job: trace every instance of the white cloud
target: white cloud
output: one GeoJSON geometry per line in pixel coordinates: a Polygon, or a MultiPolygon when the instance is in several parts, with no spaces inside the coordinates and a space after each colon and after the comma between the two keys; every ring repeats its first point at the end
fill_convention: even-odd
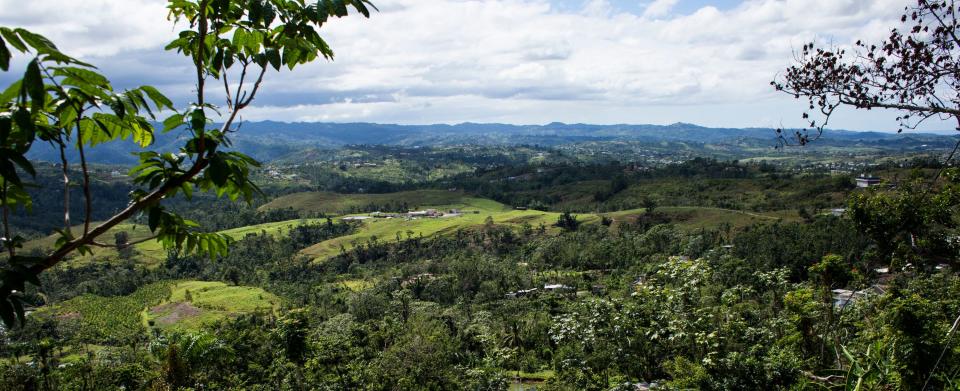
{"type": "MultiPolygon", "coordinates": [[[[332,21],[321,32],[337,53],[335,62],[318,61],[291,72],[270,74],[247,119],[359,121],[422,123],[461,121],[535,123],[555,121],[607,123],[666,123],[681,121],[720,126],[774,126],[795,124],[803,106],[771,90],[768,82],[792,61],[792,50],[811,40],[847,45],[860,37],[878,41],[898,21],[899,13],[910,0],[748,0],[726,11],[707,6],[683,16],[672,11],[677,0],[653,0],[640,15],[614,11],[607,0],[590,0],[579,10],[565,11],[545,0],[375,0],[381,11],[368,19],[356,16],[332,21]]],[[[0,14],[0,25],[25,25],[51,37],[70,53],[79,53],[102,65],[109,75],[134,83],[138,74],[183,100],[189,96],[191,82],[185,71],[189,64],[173,53],[162,53],[162,46],[176,33],[166,18],[163,0],[18,1],[0,0],[2,9],[19,11],[0,14]]],[[[895,128],[895,124],[872,115],[841,118],[834,124],[850,128],[895,128]]]]}
{"type": "Polygon", "coordinates": [[[647,5],[644,11],[643,16],[647,18],[656,18],[665,16],[670,13],[674,6],[677,4],[678,0],[656,0],[651,3],[647,5]]]}
{"type": "Polygon", "coordinates": [[[26,1],[14,0],[0,0],[0,9],[5,10],[0,17],[0,25],[22,27],[42,33],[75,56],[86,58],[109,57],[127,50],[151,48],[161,46],[175,35],[171,26],[166,20],[166,2],[158,0],[86,0],[80,1],[58,0],[26,1]]]}
{"type": "Polygon", "coordinates": [[[594,17],[605,17],[609,15],[613,12],[613,8],[609,1],[605,0],[590,0],[585,3],[583,10],[583,14],[594,17]]]}

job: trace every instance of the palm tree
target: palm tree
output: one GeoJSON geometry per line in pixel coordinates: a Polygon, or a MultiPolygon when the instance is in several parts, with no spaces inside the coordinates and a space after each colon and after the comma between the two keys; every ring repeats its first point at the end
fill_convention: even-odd
{"type": "Polygon", "coordinates": [[[222,364],[230,362],[234,356],[233,349],[215,336],[206,332],[194,333],[181,333],[178,332],[159,337],[151,343],[150,350],[153,355],[163,362],[162,366],[163,380],[173,387],[189,387],[196,375],[204,375],[216,373],[216,369],[222,364]]]}

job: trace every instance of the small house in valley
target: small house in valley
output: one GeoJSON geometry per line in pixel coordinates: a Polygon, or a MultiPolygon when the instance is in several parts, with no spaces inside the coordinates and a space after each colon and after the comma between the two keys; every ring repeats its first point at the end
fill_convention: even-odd
{"type": "Polygon", "coordinates": [[[865,174],[861,174],[860,176],[856,178],[856,184],[858,188],[867,188],[879,185],[881,184],[881,178],[870,175],[865,174]]]}

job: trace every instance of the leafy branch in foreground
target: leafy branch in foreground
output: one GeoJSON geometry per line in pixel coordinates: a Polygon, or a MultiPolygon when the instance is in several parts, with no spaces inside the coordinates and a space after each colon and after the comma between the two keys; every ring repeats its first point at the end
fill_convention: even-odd
{"type": "Polygon", "coordinates": [[[788,68],[785,73],[770,83],[776,90],[807,100],[809,111],[801,115],[808,124],[808,130],[799,130],[790,136],[783,135],[783,130],[778,130],[782,143],[788,142],[787,137],[802,145],[819,138],[837,108],[845,106],[861,109],[887,109],[899,111],[900,130],[914,129],[927,120],[935,117],[941,120],[956,120],[960,129],[960,40],[958,14],[960,10],[954,0],[944,1],[917,0],[915,6],[906,8],[900,20],[902,28],[892,28],[887,39],[877,45],[857,41],[851,49],[817,47],[812,43],[806,44],[796,56],[797,64],[788,68]]]}
{"type": "Polygon", "coordinates": [[[268,69],[293,68],[321,57],[332,60],[333,52],[317,31],[332,17],[348,16],[348,6],[368,17],[373,4],[366,0],[320,0],[308,6],[303,0],[169,0],[169,16],[174,22],[185,21],[188,25],[166,48],[190,57],[195,67],[196,100],[179,112],[168,98],[149,85],[118,92],[94,66],[64,54],[49,39],[23,29],[0,27],[0,70],[8,72],[14,52],[30,57],[22,77],[0,93],[0,202],[3,223],[2,246],[7,255],[7,263],[0,266],[0,317],[9,328],[25,320],[21,293],[28,282],[39,286],[38,274],[62,262],[69,254],[90,252],[90,246],[106,246],[95,239],[118,224],[141,213],[147,214],[149,228],[164,248],[214,256],[225,254],[230,240],[226,235],[200,232],[197,224],[165,209],[161,202],[182,192],[188,199],[198,190],[249,202],[260,191],[249,179],[250,170],[260,163],[239,152],[227,151],[239,112],[253,102],[268,69]],[[189,137],[178,153],[140,152],[140,164],[129,171],[138,189],[131,192],[128,207],[93,227],[89,171],[84,150],[102,143],[130,140],[145,148],[152,143],[154,130],[148,119],[162,112],[173,112],[163,122],[163,133],[184,128],[189,137]],[[64,181],[64,220],[55,251],[40,257],[24,256],[17,253],[24,240],[9,226],[9,213],[16,208],[29,210],[32,206],[27,178],[37,175],[26,155],[37,142],[46,142],[59,149],[64,181]],[[72,232],[69,211],[70,164],[64,152],[69,148],[77,149],[86,211],[81,232],[72,232]],[[214,128],[210,112],[220,114],[219,108],[207,100],[207,79],[222,80],[225,105],[222,125],[214,128]],[[240,74],[234,83],[227,78],[231,74],[240,74]]]}

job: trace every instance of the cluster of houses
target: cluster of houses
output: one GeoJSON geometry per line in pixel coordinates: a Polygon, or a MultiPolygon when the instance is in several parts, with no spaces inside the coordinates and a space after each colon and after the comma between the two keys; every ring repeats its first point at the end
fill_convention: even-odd
{"type": "MultiPolygon", "coordinates": [[[[878,283],[860,290],[834,289],[832,291],[833,304],[835,309],[843,309],[848,305],[857,301],[873,295],[881,295],[885,293],[888,287],[887,283],[894,277],[889,267],[875,268],[874,271],[878,277],[878,283]]],[[[948,269],[950,265],[941,263],[934,267],[936,271],[948,269]]],[[[913,266],[909,264],[902,269],[906,271],[910,270],[913,266]]]]}
{"type": "MultiPolygon", "coordinates": [[[[426,209],[424,210],[411,211],[403,213],[397,213],[373,212],[368,215],[348,216],[343,218],[343,220],[350,221],[358,221],[376,218],[389,219],[396,218],[409,219],[409,220],[421,218],[447,218],[460,216],[465,213],[458,209],[450,209],[446,211],[442,211],[435,209],[426,209]]],[[[472,213],[480,213],[476,211],[472,213]]]]}
{"type": "Polygon", "coordinates": [[[375,218],[405,218],[409,219],[424,218],[455,217],[462,215],[462,211],[458,209],[450,209],[446,211],[443,211],[435,209],[427,209],[423,210],[410,211],[405,213],[394,213],[374,212],[370,215],[375,218]]]}

